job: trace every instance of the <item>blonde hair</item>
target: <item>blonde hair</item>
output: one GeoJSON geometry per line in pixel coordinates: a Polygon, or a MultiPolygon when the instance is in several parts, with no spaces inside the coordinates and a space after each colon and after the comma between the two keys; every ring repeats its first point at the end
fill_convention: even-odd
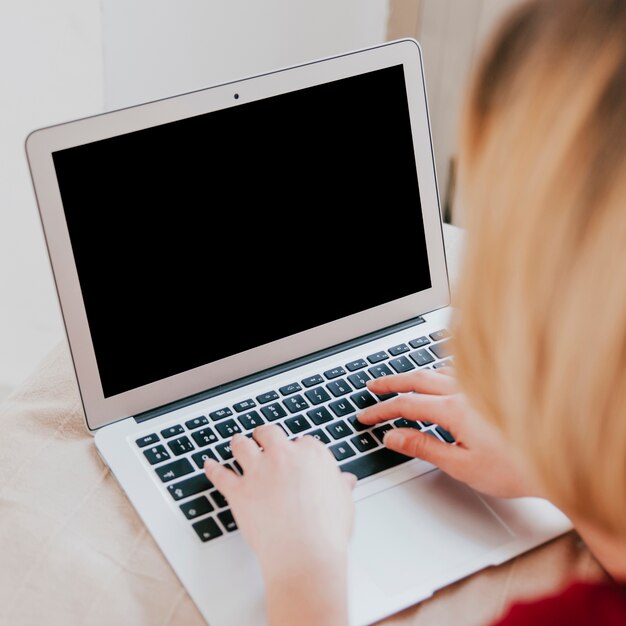
{"type": "Polygon", "coordinates": [[[621,537],[626,536],[626,2],[622,0],[537,0],[525,2],[509,15],[489,44],[473,78],[465,108],[460,152],[461,186],[466,212],[467,244],[463,274],[454,302],[457,307],[455,350],[459,381],[474,405],[502,428],[506,436],[525,453],[534,465],[551,499],[569,515],[575,515],[621,537]]]}

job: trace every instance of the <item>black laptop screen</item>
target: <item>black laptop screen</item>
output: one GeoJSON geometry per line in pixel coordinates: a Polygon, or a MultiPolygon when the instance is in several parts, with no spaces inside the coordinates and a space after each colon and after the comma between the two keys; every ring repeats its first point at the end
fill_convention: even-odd
{"type": "Polygon", "coordinates": [[[401,65],[55,152],[53,157],[103,390],[109,397],[267,343],[423,290],[431,286],[403,69],[401,65]]]}

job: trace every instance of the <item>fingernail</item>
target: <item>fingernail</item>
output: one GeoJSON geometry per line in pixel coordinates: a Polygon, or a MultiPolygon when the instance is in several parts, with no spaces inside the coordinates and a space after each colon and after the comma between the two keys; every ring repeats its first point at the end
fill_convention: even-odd
{"type": "Polygon", "coordinates": [[[391,430],[384,434],[383,443],[385,446],[393,448],[402,447],[405,439],[405,435],[403,432],[396,430],[391,430]]]}
{"type": "Polygon", "coordinates": [[[364,422],[362,418],[363,418],[367,416],[367,411],[363,411],[365,412],[358,413],[356,416],[356,419],[357,421],[365,426],[369,426],[369,425],[365,420],[364,422]]]}

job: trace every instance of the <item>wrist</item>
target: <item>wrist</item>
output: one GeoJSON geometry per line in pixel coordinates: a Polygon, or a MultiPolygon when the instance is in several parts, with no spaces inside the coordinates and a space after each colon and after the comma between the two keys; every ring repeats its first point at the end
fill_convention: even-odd
{"type": "Polygon", "coordinates": [[[272,559],[261,563],[263,577],[267,584],[282,584],[289,580],[300,579],[305,575],[308,584],[312,583],[311,578],[315,580],[334,579],[338,577],[345,577],[347,570],[347,549],[341,550],[327,549],[305,554],[295,551],[278,555],[272,559]]]}
{"type": "Polygon", "coordinates": [[[262,568],[266,589],[268,623],[272,626],[296,623],[300,626],[317,626],[321,624],[328,626],[346,626],[348,622],[347,595],[347,552],[328,554],[319,554],[298,559],[278,559],[262,568]]]}

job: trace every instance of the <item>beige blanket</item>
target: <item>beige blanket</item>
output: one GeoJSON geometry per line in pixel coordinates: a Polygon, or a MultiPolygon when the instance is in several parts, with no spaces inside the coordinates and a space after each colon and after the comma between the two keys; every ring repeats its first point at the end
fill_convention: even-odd
{"type": "MultiPolygon", "coordinates": [[[[123,493],[97,454],[91,435],[87,433],[67,347],[64,343],[54,350],[33,375],[0,408],[0,626],[31,626],[118,625],[149,626],[168,625],[201,626],[205,623],[123,493]]],[[[383,621],[388,625],[440,625],[468,626],[488,624],[503,612],[511,601],[542,595],[559,588],[574,578],[592,579],[605,575],[575,534],[571,533],[497,568],[490,568],[437,593],[432,599],[383,621]]]]}

